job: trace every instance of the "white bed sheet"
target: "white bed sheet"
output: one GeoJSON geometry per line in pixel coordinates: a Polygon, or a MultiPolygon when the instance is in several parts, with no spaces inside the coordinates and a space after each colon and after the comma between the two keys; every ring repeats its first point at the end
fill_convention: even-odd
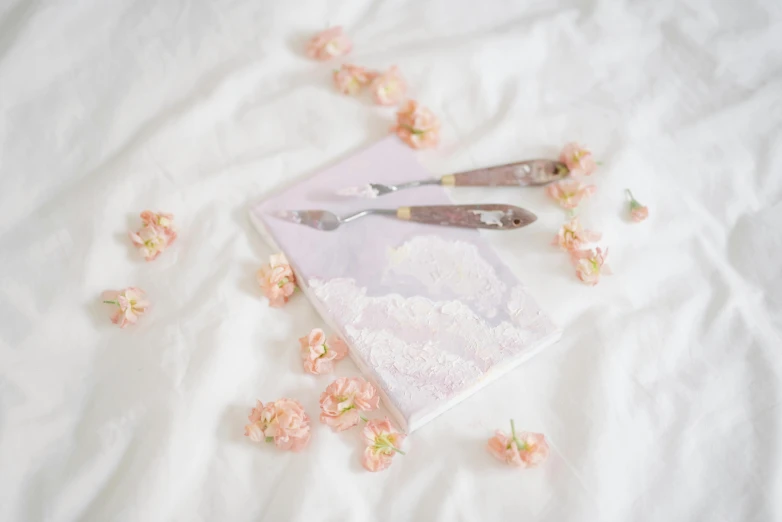
{"type": "MultiPolygon", "coordinates": [[[[0,521],[386,520],[650,520],[769,521],[782,519],[782,231],[782,17],[779,1],[533,2],[409,1],[363,2],[185,1],[117,0],[101,2],[9,1],[0,9],[0,521]],[[566,332],[560,343],[409,437],[405,456],[384,473],[370,474],[359,468],[357,433],[338,436],[316,422],[310,449],[298,455],[250,444],[241,430],[253,399],[299,398],[315,419],[319,393],[331,379],[302,374],[295,339],[321,321],[301,297],[282,310],[268,309],[253,276],[270,252],[248,223],[247,206],[277,186],[332,162],[386,135],[393,111],[336,94],[330,85],[329,66],[302,57],[304,39],[327,24],[343,24],[356,44],[350,61],[376,68],[399,64],[415,96],[443,118],[443,144],[437,151],[420,153],[421,161],[437,174],[552,154],[567,140],[585,141],[603,163],[594,179],[600,190],[580,213],[589,227],[603,231],[615,274],[593,289],[578,283],[565,257],[548,244],[563,216],[539,191],[460,190],[452,194],[460,202],[505,202],[530,207],[541,219],[525,232],[490,235],[492,243],[566,332]],[[547,434],[553,451],[544,467],[521,471],[500,466],[484,449],[486,439],[513,416],[520,427],[547,434]],[[174,211],[182,231],[178,243],[150,265],[139,259],[124,235],[144,208],[174,211]],[[137,327],[119,330],[107,320],[96,301],[102,290],[130,285],[145,287],[154,306],[137,327]],[[650,221],[637,226],[623,221],[625,186],[652,208],[650,221]]],[[[356,374],[351,362],[342,362],[338,374],[356,374]]]]}

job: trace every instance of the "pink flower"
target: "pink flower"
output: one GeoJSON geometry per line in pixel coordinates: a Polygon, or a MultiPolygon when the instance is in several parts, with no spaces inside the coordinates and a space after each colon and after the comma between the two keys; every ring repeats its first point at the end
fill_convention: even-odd
{"type": "Polygon", "coordinates": [[[285,398],[263,405],[259,400],[249,416],[250,424],[245,426],[245,435],[255,442],[259,442],[263,440],[267,442],[274,442],[278,448],[284,450],[299,451],[307,445],[311,436],[310,432],[309,419],[301,404],[294,399],[285,398]]]}
{"type": "Polygon", "coordinates": [[[352,49],[352,43],[344,33],[342,27],[336,26],[325,30],[317,34],[308,42],[306,52],[309,57],[319,60],[326,60],[347,54],[352,49]]]}
{"type": "Polygon", "coordinates": [[[419,105],[416,101],[408,100],[397,113],[397,123],[391,130],[412,148],[418,149],[437,146],[439,140],[439,135],[440,123],[436,116],[428,109],[419,105]]]}
{"type": "Polygon", "coordinates": [[[284,254],[271,255],[269,265],[261,268],[257,274],[257,279],[265,295],[269,300],[270,307],[282,307],[288,300],[290,296],[294,293],[296,280],[292,270],[284,254]]]}
{"type": "Polygon", "coordinates": [[[156,213],[145,209],[140,215],[144,226],[156,226],[162,228],[165,233],[168,245],[172,244],[177,237],[176,228],[173,221],[174,217],[172,214],[166,213],[156,213]]]}
{"type": "Polygon", "coordinates": [[[582,249],[586,244],[597,241],[602,237],[600,233],[583,229],[577,217],[562,225],[553,243],[558,245],[564,250],[570,252],[582,249]]]}
{"type": "Polygon", "coordinates": [[[607,248],[604,253],[599,246],[594,250],[587,249],[570,252],[572,259],[576,265],[576,272],[579,279],[586,284],[592,286],[596,285],[599,281],[601,275],[612,275],[610,267],[605,262],[608,252],[607,248]]]}
{"type": "Polygon", "coordinates": [[[305,371],[312,374],[316,374],[330,373],[334,368],[334,363],[344,358],[347,354],[348,348],[344,341],[335,336],[327,341],[323,330],[315,328],[311,331],[309,335],[299,339],[304,367],[305,371]]]}
{"type": "Polygon", "coordinates": [[[143,227],[137,232],[129,234],[130,239],[147,261],[153,261],[166,249],[169,244],[168,236],[163,228],[155,225],[148,225],[143,227]]]}
{"type": "Polygon", "coordinates": [[[103,293],[103,303],[112,305],[111,317],[111,321],[123,328],[130,324],[135,324],[138,318],[146,312],[149,306],[149,302],[143,299],[145,293],[141,289],[133,287],[129,287],[119,291],[107,291],[103,293]]]}
{"type": "Polygon", "coordinates": [[[511,420],[511,437],[506,436],[501,430],[497,430],[494,437],[490,438],[488,442],[488,449],[492,455],[504,462],[511,465],[525,468],[534,467],[543,462],[548,457],[549,447],[543,434],[526,432],[516,433],[513,420],[511,420]]]}
{"type": "Polygon", "coordinates": [[[380,105],[394,105],[400,102],[403,98],[407,89],[406,83],[402,77],[397,66],[392,66],[389,70],[382,74],[376,76],[371,85],[372,92],[376,103],[380,105]]]}
{"type": "Polygon", "coordinates": [[[394,428],[387,417],[383,420],[375,419],[368,421],[362,432],[363,439],[367,446],[362,456],[362,465],[368,470],[374,472],[383,470],[389,467],[393,457],[396,453],[405,454],[400,448],[406,436],[394,428]]]}
{"type": "Polygon", "coordinates": [[[590,151],[582,147],[576,143],[569,143],[564,146],[559,158],[559,161],[565,164],[573,176],[590,175],[596,170],[596,164],[590,151]]]}
{"type": "Polygon", "coordinates": [[[320,401],[321,411],[320,420],[331,427],[335,431],[344,431],[356,425],[361,418],[360,411],[370,411],[376,409],[379,404],[379,398],[376,390],[372,384],[361,378],[340,378],[329,385],[321,395],[320,401]]]}
{"type": "Polygon", "coordinates": [[[551,184],[546,187],[547,194],[553,199],[558,202],[561,207],[568,209],[575,209],[583,199],[591,195],[596,191],[596,187],[593,185],[586,186],[577,180],[569,179],[565,179],[551,184]]]}
{"type": "Polygon", "coordinates": [[[354,95],[358,93],[361,88],[369,83],[374,78],[375,74],[362,67],[347,64],[343,64],[340,69],[334,71],[333,76],[336,87],[342,93],[348,95],[354,95]]]}
{"type": "Polygon", "coordinates": [[[629,189],[626,189],[626,193],[630,201],[630,214],[633,221],[637,222],[641,222],[648,218],[649,212],[648,208],[637,201],[633,196],[629,189]]]}

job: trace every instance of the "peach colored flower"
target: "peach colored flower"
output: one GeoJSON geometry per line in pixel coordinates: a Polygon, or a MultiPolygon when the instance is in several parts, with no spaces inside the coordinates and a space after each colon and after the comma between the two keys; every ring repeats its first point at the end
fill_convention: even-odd
{"type": "Polygon", "coordinates": [[[294,292],[296,283],[295,276],[283,253],[270,256],[270,264],[261,268],[257,274],[257,279],[265,295],[269,300],[270,307],[282,307],[294,292]]]}
{"type": "Polygon", "coordinates": [[[419,105],[415,100],[408,100],[397,113],[397,124],[391,128],[391,131],[396,133],[403,141],[413,148],[417,149],[424,148],[433,147],[437,145],[439,141],[439,136],[440,124],[438,118],[428,109],[419,105]]]}
{"type": "Polygon", "coordinates": [[[301,350],[301,355],[304,365],[305,371],[312,374],[319,374],[330,373],[334,368],[334,363],[344,358],[347,354],[348,348],[345,342],[341,339],[335,336],[327,340],[323,330],[315,328],[308,335],[299,339],[301,350]]]}
{"type": "Polygon", "coordinates": [[[260,423],[255,422],[245,426],[245,436],[249,437],[251,441],[256,442],[261,442],[265,439],[264,435],[263,430],[260,423]]]}
{"type": "Polygon", "coordinates": [[[263,405],[259,400],[249,416],[250,424],[245,426],[245,436],[256,442],[264,441],[269,442],[274,442],[278,448],[284,450],[299,451],[305,447],[310,439],[310,431],[309,418],[300,403],[294,399],[285,398],[263,405]]]}
{"type": "Polygon", "coordinates": [[[630,215],[633,221],[637,222],[641,222],[648,218],[649,212],[648,208],[637,201],[634,197],[629,189],[626,189],[626,193],[630,201],[630,215]]]}
{"type": "Polygon", "coordinates": [[[553,244],[558,245],[564,250],[570,252],[582,249],[586,244],[598,241],[601,237],[600,233],[583,229],[577,217],[562,225],[554,239],[553,244]]]}
{"type": "Polygon", "coordinates": [[[140,215],[144,226],[156,226],[162,228],[165,233],[168,245],[172,244],[177,237],[177,232],[173,221],[174,217],[172,214],[166,213],[156,213],[145,209],[140,215]]]}
{"type": "Polygon", "coordinates": [[[129,233],[129,237],[133,243],[138,249],[141,255],[145,257],[146,261],[153,261],[166,249],[169,244],[169,238],[164,229],[155,225],[143,226],[139,231],[129,233]]]}
{"type": "Polygon", "coordinates": [[[376,76],[372,82],[371,89],[375,102],[380,105],[395,105],[403,99],[407,90],[407,86],[405,81],[401,75],[397,66],[392,66],[388,71],[376,76]]]}
{"type": "Polygon", "coordinates": [[[362,67],[347,64],[343,64],[340,69],[334,71],[333,76],[335,85],[340,92],[347,95],[356,95],[362,87],[370,83],[376,74],[362,67]]]}
{"type": "Polygon", "coordinates": [[[608,254],[608,249],[604,252],[598,247],[594,250],[588,249],[573,251],[571,254],[572,259],[576,266],[577,277],[586,284],[592,286],[596,285],[599,281],[601,275],[611,275],[612,272],[609,266],[605,264],[605,260],[608,254]]]}
{"type": "Polygon", "coordinates": [[[596,170],[596,164],[590,151],[576,143],[569,143],[564,146],[559,158],[559,161],[565,164],[573,176],[590,175],[596,170]]]}
{"type": "Polygon", "coordinates": [[[547,194],[553,199],[558,202],[561,207],[568,209],[573,209],[577,207],[583,198],[588,197],[596,191],[596,187],[592,185],[587,186],[577,180],[571,179],[566,179],[551,184],[546,187],[547,194]]]}
{"type": "Polygon", "coordinates": [[[119,291],[106,291],[102,293],[103,303],[112,305],[111,316],[111,320],[114,324],[118,324],[122,329],[131,324],[135,324],[138,318],[146,312],[149,306],[149,302],[144,299],[144,291],[135,287],[129,287],[119,291]]]}
{"type": "Polygon", "coordinates": [[[549,452],[549,447],[543,434],[527,432],[516,433],[514,423],[511,419],[511,437],[506,436],[501,430],[497,430],[494,437],[490,438],[487,447],[490,453],[500,460],[511,465],[524,468],[536,466],[547,459],[549,452]]]}
{"type": "Polygon", "coordinates": [[[389,467],[393,457],[396,453],[405,454],[400,448],[405,439],[405,435],[394,428],[387,417],[382,420],[378,419],[374,419],[367,422],[362,431],[363,439],[367,446],[362,456],[362,465],[368,470],[374,472],[383,470],[389,467]]]}
{"type": "Polygon", "coordinates": [[[306,52],[309,57],[319,60],[328,60],[335,57],[346,55],[352,49],[352,44],[348,37],[344,34],[342,27],[336,26],[325,30],[317,34],[308,42],[306,52]]]}
{"type": "Polygon", "coordinates": [[[340,378],[330,384],[322,394],[320,398],[321,413],[320,420],[331,427],[335,431],[344,431],[356,425],[361,418],[360,411],[370,411],[376,409],[380,403],[375,387],[367,381],[361,378],[340,378]]]}

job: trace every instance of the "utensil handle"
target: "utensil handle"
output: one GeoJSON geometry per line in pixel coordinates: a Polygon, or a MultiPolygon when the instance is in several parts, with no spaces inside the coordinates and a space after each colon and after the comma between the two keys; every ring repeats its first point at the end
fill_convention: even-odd
{"type": "Polygon", "coordinates": [[[447,186],[523,186],[543,184],[562,178],[569,172],[564,163],[552,160],[536,159],[479,169],[443,176],[440,184],[447,186]]]}
{"type": "Polygon", "coordinates": [[[533,213],[519,207],[501,204],[478,204],[476,205],[456,205],[401,207],[396,211],[396,217],[403,220],[435,225],[502,230],[509,230],[523,227],[535,221],[537,217],[533,213]]]}

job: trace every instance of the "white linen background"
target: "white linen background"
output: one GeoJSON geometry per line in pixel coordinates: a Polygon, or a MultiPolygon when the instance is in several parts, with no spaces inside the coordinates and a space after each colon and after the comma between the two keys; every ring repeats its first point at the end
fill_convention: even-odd
{"type": "MultiPolygon", "coordinates": [[[[423,520],[658,520],[782,520],[781,421],[782,335],[782,19],[779,2],[445,1],[328,2],[115,0],[103,2],[3,2],[0,17],[0,521],[423,520]],[[317,421],[319,393],[332,379],[302,373],[295,338],[323,323],[300,295],[281,311],[266,306],[253,275],[271,252],[249,224],[248,206],[279,185],[323,167],[385,136],[394,112],[334,92],[329,65],[307,60],[302,51],[307,37],[330,24],[342,24],[356,45],[347,62],[380,68],[398,63],[415,96],[443,120],[442,147],[418,156],[436,174],[554,154],[567,140],[586,142],[603,164],[591,180],[600,188],[580,213],[587,227],[602,231],[615,274],[591,289],[578,282],[564,255],[548,244],[564,216],[539,190],[464,189],[452,193],[457,202],[503,202],[530,207],[541,219],[526,230],[487,236],[565,332],[561,342],[412,435],[390,469],[373,475],[360,468],[358,433],[335,435],[317,421]],[[251,444],[242,433],[253,399],[271,400],[284,396],[301,399],[314,422],[311,446],[300,455],[251,444]],[[553,449],[547,463],[535,471],[506,468],[485,452],[485,440],[512,417],[522,429],[545,432],[553,449]],[[154,263],[144,263],[125,238],[144,208],[174,212],[181,238],[154,263]],[[97,301],[102,290],[133,285],[146,289],[154,308],[135,326],[122,331],[110,323],[97,301]],[[649,221],[636,226],[623,220],[625,186],[652,209],[649,221]]],[[[352,362],[342,362],[337,374],[356,375],[352,362]]]]}

